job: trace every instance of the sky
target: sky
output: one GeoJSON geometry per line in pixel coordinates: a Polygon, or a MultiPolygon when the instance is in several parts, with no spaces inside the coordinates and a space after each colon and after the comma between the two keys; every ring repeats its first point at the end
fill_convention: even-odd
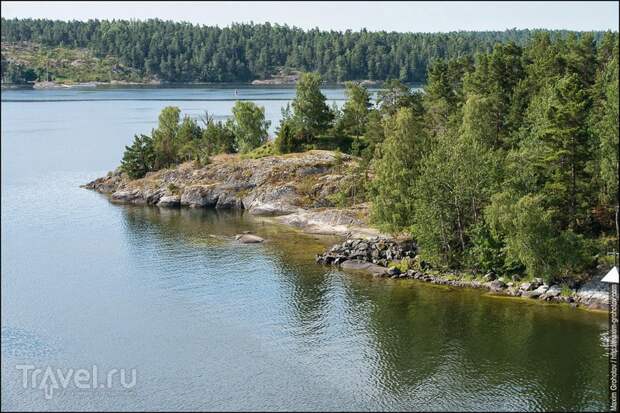
{"type": "Polygon", "coordinates": [[[316,27],[326,30],[358,30],[363,29],[408,32],[443,32],[459,30],[495,30],[535,28],[579,30],[618,30],[618,1],[600,2],[577,1],[551,2],[230,2],[46,2],[15,2],[3,0],[1,4],[2,16],[6,18],[45,18],[66,20],[111,19],[140,19],[157,18],[165,20],[184,21],[207,25],[227,26],[234,22],[275,23],[286,24],[307,29],[316,27]]]}

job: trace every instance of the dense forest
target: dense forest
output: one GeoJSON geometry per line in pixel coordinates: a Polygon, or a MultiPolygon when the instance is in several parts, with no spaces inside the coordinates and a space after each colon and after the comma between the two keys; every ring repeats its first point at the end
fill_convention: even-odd
{"type": "Polygon", "coordinates": [[[236,152],[255,157],[320,148],[341,150],[359,156],[358,166],[346,172],[350,179],[342,179],[341,196],[331,200],[337,207],[359,202],[370,202],[374,224],[390,232],[411,234],[421,246],[421,258],[434,267],[473,271],[492,271],[506,275],[543,277],[560,283],[582,274],[616,246],[618,231],[618,198],[619,98],[618,94],[619,42],[617,33],[607,33],[597,43],[591,34],[554,38],[548,33],[538,33],[523,47],[511,42],[496,45],[491,52],[433,62],[428,71],[428,82],[423,93],[413,91],[398,80],[387,81],[373,104],[368,91],[357,82],[346,83],[347,100],[341,108],[328,106],[320,90],[321,76],[317,73],[302,74],[293,103],[285,109],[274,141],[269,141],[263,109],[250,102],[236,102],[231,119],[219,123],[206,115],[202,126],[194,119],[181,117],[178,108],[164,108],[158,126],[150,136],[141,135],[126,149],[121,168],[133,177],[141,177],[149,171],[191,160],[207,164],[211,155],[223,152],[236,152]]]}
{"type": "MultiPolygon", "coordinates": [[[[490,32],[412,33],[349,31],[344,32],[312,30],[307,31],[293,27],[267,24],[234,24],[226,28],[212,27],[158,20],[136,21],[107,21],[91,20],[86,22],[21,19],[2,19],[1,38],[3,43],[2,78],[16,83],[31,80],[52,80],[54,76],[49,67],[31,67],[8,54],[5,45],[25,44],[30,47],[34,44],[50,48],[60,47],[65,54],[67,49],[87,49],[100,59],[109,58],[118,59],[119,65],[114,66],[114,70],[137,71],[145,79],[157,79],[170,82],[243,82],[267,78],[274,74],[292,71],[311,71],[320,73],[323,80],[330,82],[353,80],[377,80],[398,79],[403,82],[425,82],[429,64],[436,59],[451,59],[490,51],[496,43],[511,41],[521,46],[538,31],[514,30],[490,32]]],[[[551,37],[565,37],[567,32],[554,30],[551,37]]],[[[597,41],[603,34],[597,31],[594,36],[597,41]]],[[[48,58],[53,58],[55,50],[51,49],[48,58]]],[[[108,81],[108,75],[100,78],[108,81]]]]}

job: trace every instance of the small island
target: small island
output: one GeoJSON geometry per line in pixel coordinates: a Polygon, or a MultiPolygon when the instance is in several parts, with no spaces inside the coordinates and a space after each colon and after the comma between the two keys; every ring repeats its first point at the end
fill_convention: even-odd
{"type": "Polygon", "coordinates": [[[274,139],[269,139],[263,108],[246,101],[236,101],[229,119],[218,122],[206,113],[200,120],[181,115],[179,108],[167,107],[160,114],[158,127],[149,135],[137,135],[117,170],[84,186],[110,195],[112,201],[172,207],[186,206],[243,209],[310,232],[336,234],[348,238],[317,258],[317,262],[364,270],[375,275],[489,289],[494,293],[566,303],[597,309],[609,308],[607,288],[598,281],[610,264],[605,254],[618,237],[618,153],[618,36],[609,33],[598,44],[590,35],[557,37],[542,32],[524,47],[511,43],[497,45],[489,54],[437,61],[429,67],[425,92],[415,92],[396,79],[385,82],[374,103],[366,87],[358,82],[346,82],[346,101],[342,107],[329,107],[320,89],[322,80],[319,73],[300,73],[295,98],[284,110],[274,139]],[[559,58],[566,55],[576,56],[569,62],[559,58]]]}

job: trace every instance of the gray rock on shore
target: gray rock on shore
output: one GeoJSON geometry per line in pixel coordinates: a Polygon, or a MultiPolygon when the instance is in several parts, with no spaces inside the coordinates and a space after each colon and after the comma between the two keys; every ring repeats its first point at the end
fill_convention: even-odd
{"type": "Polygon", "coordinates": [[[178,195],[166,195],[161,197],[157,203],[158,206],[165,207],[176,207],[180,206],[181,202],[181,197],[178,195]]]}

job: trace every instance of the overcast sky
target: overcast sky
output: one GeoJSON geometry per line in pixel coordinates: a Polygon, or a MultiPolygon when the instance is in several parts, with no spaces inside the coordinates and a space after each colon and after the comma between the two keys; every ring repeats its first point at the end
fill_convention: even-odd
{"type": "Polygon", "coordinates": [[[46,18],[67,20],[110,19],[137,19],[158,18],[166,20],[186,21],[208,25],[227,26],[234,22],[270,22],[302,27],[340,30],[365,28],[372,30],[425,32],[441,32],[457,30],[503,30],[509,28],[535,28],[585,30],[618,30],[618,2],[432,2],[198,2],[21,2],[1,1],[2,16],[6,18],[19,17],[46,18]]]}

